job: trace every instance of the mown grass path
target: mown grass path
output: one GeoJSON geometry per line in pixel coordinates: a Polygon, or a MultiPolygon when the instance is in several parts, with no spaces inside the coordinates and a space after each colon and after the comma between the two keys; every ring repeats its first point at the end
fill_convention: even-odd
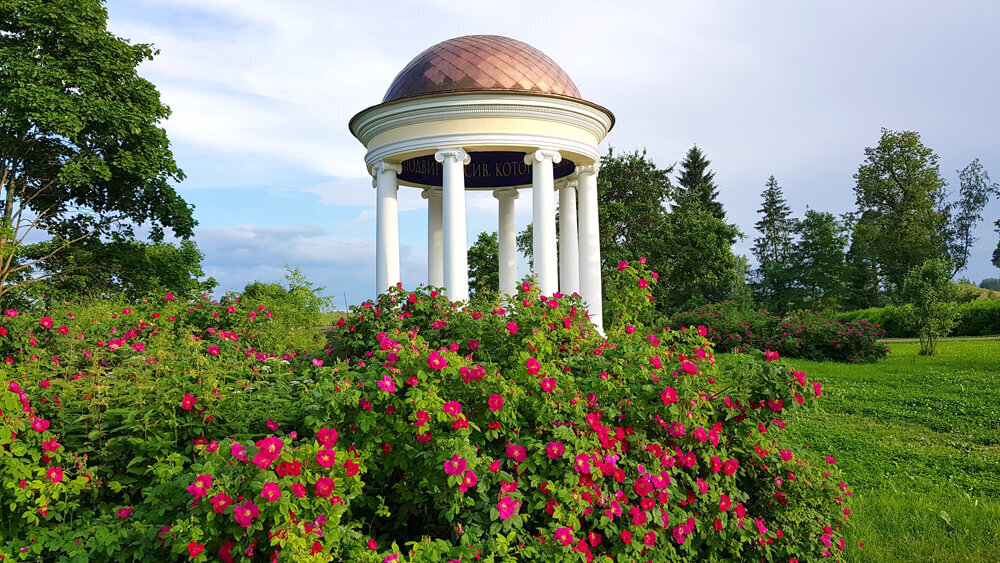
{"type": "Polygon", "coordinates": [[[848,535],[854,546],[852,559],[872,561],[1000,561],[1000,342],[983,340],[941,341],[937,357],[919,357],[916,343],[894,343],[889,358],[877,364],[854,365],[788,359],[790,365],[822,381],[824,394],[820,412],[797,410],[787,414],[789,436],[825,455],[835,455],[855,493],[853,524],[848,535]]]}

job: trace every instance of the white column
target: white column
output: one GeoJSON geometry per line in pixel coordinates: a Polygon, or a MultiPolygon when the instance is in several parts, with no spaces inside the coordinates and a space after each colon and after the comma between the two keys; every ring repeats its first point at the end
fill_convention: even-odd
{"type": "Polygon", "coordinates": [[[559,259],[560,291],[568,296],[580,291],[580,274],[577,217],[577,191],[578,181],[574,179],[560,183],[559,192],[559,259]]]}
{"type": "Polygon", "coordinates": [[[427,188],[422,191],[422,197],[428,201],[428,286],[444,287],[443,244],[442,215],[442,188],[427,188]]]}
{"type": "Polygon", "coordinates": [[[376,293],[380,294],[400,282],[399,234],[398,227],[397,174],[402,171],[400,165],[379,160],[372,166],[373,182],[377,190],[376,221],[376,293]]]}
{"type": "Polygon", "coordinates": [[[516,292],[517,280],[516,229],[515,225],[514,200],[520,196],[517,189],[498,189],[493,192],[494,197],[498,199],[499,213],[498,237],[499,247],[499,289],[502,294],[512,295],[516,292]]]}
{"type": "Polygon", "coordinates": [[[577,167],[579,190],[579,234],[580,280],[581,296],[589,308],[591,320],[603,334],[601,267],[597,187],[597,176],[600,165],[596,163],[577,167]]]}
{"type": "Polygon", "coordinates": [[[464,173],[464,165],[470,161],[468,154],[460,147],[439,149],[435,155],[435,159],[442,164],[443,184],[442,212],[443,220],[443,262],[444,286],[451,301],[467,301],[469,296],[468,283],[468,242],[466,228],[466,215],[464,173]]]}
{"type": "Polygon", "coordinates": [[[558,275],[555,218],[555,206],[553,164],[561,161],[560,153],[553,150],[537,150],[525,156],[525,163],[532,165],[533,195],[533,253],[534,269],[537,276],[540,290],[545,295],[551,295],[558,291],[558,275]]]}

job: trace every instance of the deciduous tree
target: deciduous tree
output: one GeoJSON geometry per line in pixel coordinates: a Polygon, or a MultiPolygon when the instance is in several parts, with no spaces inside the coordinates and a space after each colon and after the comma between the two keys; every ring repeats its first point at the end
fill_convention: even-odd
{"type": "Polygon", "coordinates": [[[978,158],[958,172],[960,187],[958,200],[945,205],[943,211],[947,219],[947,225],[945,234],[948,252],[955,269],[953,275],[967,267],[971,247],[978,240],[974,235],[975,228],[982,219],[982,212],[992,195],[1000,193],[1000,186],[991,181],[988,173],[981,164],[978,158]]]}
{"type": "Polygon", "coordinates": [[[957,310],[957,287],[952,281],[953,266],[947,260],[931,259],[910,271],[905,280],[899,297],[904,304],[902,311],[904,321],[919,337],[921,346],[920,355],[932,355],[936,353],[936,347],[939,338],[948,334],[956,324],[957,310]]]}
{"type": "Polygon", "coordinates": [[[184,177],[173,158],[162,122],[169,114],[155,87],[136,73],[136,66],[156,54],[149,44],[132,44],[106,30],[107,12],[100,0],[10,0],[0,3],[0,191],[0,295],[46,278],[66,273],[52,266],[54,256],[85,239],[114,236],[123,241],[134,240],[137,224],[148,226],[153,243],[161,241],[166,228],[182,239],[191,236],[195,224],[190,206],[177,194],[172,184],[184,177]],[[49,235],[48,253],[30,258],[20,251],[29,236],[49,235]]]}
{"type": "Polygon", "coordinates": [[[866,158],[855,175],[856,215],[857,219],[852,238],[852,251],[860,261],[871,265],[871,284],[892,294],[900,289],[908,272],[928,260],[945,257],[946,253],[944,236],[946,218],[940,209],[945,196],[944,189],[946,184],[939,172],[937,155],[922,143],[918,133],[910,131],[897,132],[883,129],[879,145],[865,149],[866,158]]]}
{"type": "Polygon", "coordinates": [[[470,280],[470,289],[473,294],[488,293],[497,293],[499,289],[499,252],[498,235],[496,231],[490,233],[480,232],[476,241],[469,249],[468,256],[468,264],[470,280]]]}

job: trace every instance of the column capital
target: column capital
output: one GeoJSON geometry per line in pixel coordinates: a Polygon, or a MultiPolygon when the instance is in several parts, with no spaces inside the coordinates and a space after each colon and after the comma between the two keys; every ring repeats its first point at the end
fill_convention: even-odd
{"type": "Polygon", "coordinates": [[[499,200],[507,198],[515,200],[519,198],[519,191],[514,188],[503,188],[497,189],[492,192],[494,197],[499,200]]]}
{"type": "Polygon", "coordinates": [[[596,163],[576,167],[576,173],[579,174],[583,173],[587,173],[598,174],[600,167],[600,162],[594,162],[596,163]]]}
{"type": "Polygon", "coordinates": [[[571,178],[566,180],[565,187],[573,189],[577,189],[579,185],[579,182],[577,178],[571,178]]]}
{"type": "Polygon", "coordinates": [[[567,186],[567,179],[563,178],[559,178],[561,179],[556,179],[554,182],[554,189],[557,191],[561,190],[562,188],[567,186]]]}
{"type": "Polygon", "coordinates": [[[384,172],[391,171],[397,174],[402,173],[402,168],[400,164],[396,163],[391,163],[384,160],[378,160],[371,166],[371,173],[373,176],[384,172]]]}
{"type": "Polygon", "coordinates": [[[421,197],[426,200],[428,200],[433,197],[439,198],[442,197],[442,187],[429,187],[425,188],[421,191],[421,197]]]}
{"type": "Polygon", "coordinates": [[[467,152],[461,147],[448,147],[439,149],[435,154],[435,160],[442,163],[449,158],[453,158],[456,162],[460,162],[464,165],[470,162],[471,158],[467,152]]]}
{"type": "Polygon", "coordinates": [[[531,153],[526,153],[524,160],[526,164],[531,165],[536,162],[541,162],[544,160],[550,160],[554,163],[559,163],[562,159],[561,155],[557,150],[543,149],[539,149],[531,153]]]}

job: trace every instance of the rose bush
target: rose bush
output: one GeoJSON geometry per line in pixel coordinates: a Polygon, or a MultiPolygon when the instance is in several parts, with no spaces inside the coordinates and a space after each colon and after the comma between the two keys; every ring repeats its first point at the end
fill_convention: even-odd
{"type": "MultiPolygon", "coordinates": [[[[252,305],[234,298],[185,304],[164,297],[110,310],[8,311],[3,320],[4,390],[0,391],[0,554],[13,560],[58,558],[236,560],[454,561],[520,559],[587,561],[722,559],[805,560],[842,557],[850,494],[832,457],[817,457],[782,437],[784,410],[815,403],[823,387],[781,364],[775,351],[715,357],[704,327],[652,331],[639,323],[649,312],[634,310],[623,325],[610,320],[606,338],[594,330],[578,297],[541,295],[528,281],[510,298],[455,307],[434,290],[392,290],[355,310],[321,339],[305,330],[291,342],[266,303],[252,305]]],[[[634,308],[646,307],[654,275],[641,263],[623,266],[616,298],[634,308]]]]}
{"type": "Polygon", "coordinates": [[[709,340],[721,351],[738,350],[774,350],[785,356],[819,361],[872,362],[885,358],[889,351],[888,346],[878,341],[885,336],[885,330],[878,324],[863,319],[844,321],[827,318],[821,313],[809,311],[795,311],[780,317],[761,309],[749,309],[731,300],[722,303],[706,305],[694,311],[678,312],[659,322],[669,327],[678,328],[700,325],[707,326],[709,340]]]}

